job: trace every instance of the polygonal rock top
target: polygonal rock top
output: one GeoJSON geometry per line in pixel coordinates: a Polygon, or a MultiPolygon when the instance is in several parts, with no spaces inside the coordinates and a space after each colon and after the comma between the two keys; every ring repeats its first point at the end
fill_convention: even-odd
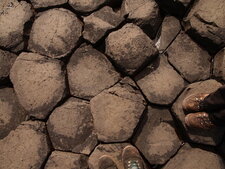
{"type": "Polygon", "coordinates": [[[119,83],[107,90],[105,90],[98,95],[91,99],[91,110],[94,120],[94,126],[98,136],[98,139],[105,142],[113,142],[124,141],[128,139],[132,136],[134,130],[145,108],[145,102],[143,97],[138,89],[132,80],[128,78],[125,78],[119,82],[119,83]]]}
{"type": "Polygon", "coordinates": [[[33,52],[39,53],[39,54],[47,56],[54,58],[59,58],[63,57],[69,53],[70,53],[72,49],[76,46],[79,39],[81,35],[82,27],[82,22],[78,19],[74,13],[66,9],[60,8],[54,8],[56,9],[51,9],[46,11],[42,13],[41,12],[39,16],[34,22],[31,31],[30,35],[29,44],[28,48],[33,52]]]}
{"type": "Polygon", "coordinates": [[[173,105],[172,110],[175,116],[179,121],[181,124],[190,140],[194,142],[208,145],[212,145],[214,146],[219,144],[222,140],[224,133],[225,129],[220,127],[217,127],[209,130],[197,129],[192,128],[190,129],[186,127],[184,119],[187,113],[183,111],[182,104],[183,100],[187,97],[193,94],[204,93],[211,93],[218,89],[218,88],[222,86],[221,83],[218,82],[214,80],[207,80],[205,81],[197,82],[189,85],[183,92],[176,101],[173,105]]]}
{"type": "Polygon", "coordinates": [[[214,76],[222,79],[225,80],[225,48],[224,48],[216,54],[214,58],[213,74],[214,76]]]}

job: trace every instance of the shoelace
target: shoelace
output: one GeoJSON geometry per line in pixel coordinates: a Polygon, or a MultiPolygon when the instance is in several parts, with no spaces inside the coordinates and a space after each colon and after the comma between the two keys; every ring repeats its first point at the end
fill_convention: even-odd
{"type": "Polygon", "coordinates": [[[139,160],[132,160],[128,161],[128,169],[141,169],[140,166],[139,162],[137,161],[139,160]]]}

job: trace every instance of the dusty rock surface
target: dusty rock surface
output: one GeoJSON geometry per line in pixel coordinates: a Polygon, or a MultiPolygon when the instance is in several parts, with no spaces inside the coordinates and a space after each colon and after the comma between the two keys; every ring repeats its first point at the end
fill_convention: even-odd
{"type": "Polygon", "coordinates": [[[181,76],[176,72],[172,66],[168,63],[166,55],[162,55],[158,58],[143,71],[134,78],[137,82],[137,83],[143,92],[144,94],[150,102],[158,104],[164,104],[166,105],[172,103],[179,93],[181,92],[185,85],[185,83],[181,76]]]}
{"type": "Polygon", "coordinates": [[[0,45],[1,47],[10,48],[17,46],[23,42],[23,34],[24,24],[32,17],[33,13],[31,9],[31,5],[27,2],[23,1],[18,2],[17,0],[1,0],[0,3],[0,45]]]}
{"type": "Polygon", "coordinates": [[[52,114],[51,114],[47,124],[50,137],[53,145],[55,149],[65,151],[71,151],[77,153],[89,154],[94,148],[97,143],[97,137],[94,131],[93,124],[93,120],[92,115],[90,111],[90,107],[88,102],[79,99],[73,98],[68,99],[63,105],[55,109],[52,114]]]}
{"type": "Polygon", "coordinates": [[[211,152],[206,151],[198,148],[192,148],[187,145],[186,145],[178,152],[177,156],[176,156],[169,161],[163,169],[176,169],[174,168],[185,169],[195,168],[202,169],[208,169],[209,167],[215,169],[223,169],[225,168],[223,162],[223,160],[218,155],[211,152]]]}
{"type": "Polygon", "coordinates": [[[50,146],[49,148],[48,140],[46,134],[45,124],[42,122],[38,122],[26,121],[28,122],[24,122],[20,125],[6,137],[4,139],[0,140],[0,168],[3,169],[17,169],[15,168],[26,169],[31,168],[35,169],[39,169],[42,165],[47,156],[50,151],[50,146]]]}
{"type": "Polygon", "coordinates": [[[108,60],[105,55],[95,49],[89,45],[84,44],[78,49],[76,51],[72,56],[67,67],[68,77],[69,79],[70,91],[72,95],[82,98],[89,99],[95,96],[105,89],[110,87],[114,85],[118,80],[119,82],[120,77],[119,73],[116,72],[112,65],[108,60]]]}
{"type": "Polygon", "coordinates": [[[185,124],[184,120],[186,112],[183,111],[182,107],[182,103],[185,98],[192,94],[203,93],[209,93],[213,92],[217,89],[222,86],[221,83],[218,82],[214,80],[205,80],[207,81],[197,82],[192,84],[187,87],[173,105],[172,110],[177,119],[178,119],[186,132],[191,141],[198,143],[212,145],[216,145],[220,143],[224,134],[225,129],[219,127],[208,130],[194,129],[190,129],[185,126],[185,124]]]}
{"type": "Polygon", "coordinates": [[[200,0],[202,1],[196,1],[196,2],[185,20],[184,19],[185,25],[185,30],[199,43],[203,46],[204,46],[206,50],[213,52],[211,53],[217,52],[219,48],[220,49],[225,46],[225,15],[224,11],[225,7],[225,4],[223,0],[213,0],[209,1],[205,0],[200,0]]]}
{"type": "Polygon", "coordinates": [[[14,90],[11,88],[2,88],[4,89],[0,89],[0,130],[0,139],[5,138],[3,137],[7,136],[10,131],[15,129],[23,120],[24,122],[26,117],[26,113],[25,111],[19,103],[15,94],[14,90]]]}
{"type": "Polygon", "coordinates": [[[142,66],[147,64],[149,60],[153,58],[158,52],[151,39],[137,26],[133,24],[127,24],[120,29],[120,30],[110,33],[106,40],[106,53],[125,73],[130,74],[130,75],[134,73],[142,66]]]}
{"type": "Polygon", "coordinates": [[[141,124],[144,125],[138,129],[140,130],[138,133],[134,138],[134,143],[137,147],[151,164],[163,164],[171,158],[177,151],[181,145],[181,142],[178,137],[175,131],[173,120],[168,109],[164,109],[152,107],[148,106],[148,113],[144,116],[145,121],[141,124]]]}
{"type": "Polygon", "coordinates": [[[214,76],[222,79],[225,80],[225,48],[224,48],[216,54],[214,58],[214,62],[213,71],[214,76]]]}
{"type": "Polygon", "coordinates": [[[123,20],[123,17],[118,13],[114,12],[112,8],[107,6],[106,6],[86,17],[84,17],[84,26],[83,37],[92,43],[96,43],[99,40],[110,30],[117,27],[123,20]]]}
{"type": "Polygon", "coordinates": [[[94,126],[96,130],[99,140],[106,142],[112,142],[125,141],[131,137],[136,126],[145,108],[145,102],[143,97],[132,80],[126,77],[117,84],[111,88],[102,92],[98,95],[91,99],[91,110],[94,120],[94,126]]]}
{"type": "Polygon", "coordinates": [[[18,56],[14,54],[7,51],[1,50],[0,51],[0,80],[4,80],[5,79],[9,76],[10,70],[13,64],[17,57],[18,56]]]}
{"type": "Polygon", "coordinates": [[[31,0],[31,2],[34,8],[41,8],[53,6],[59,5],[67,3],[68,0],[31,0]]]}
{"type": "Polygon", "coordinates": [[[31,116],[41,119],[45,118],[53,108],[62,98],[64,93],[65,87],[65,78],[64,73],[62,69],[62,64],[60,61],[52,59],[42,56],[38,54],[30,53],[21,53],[17,58],[11,70],[10,74],[10,78],[14,86],[15,91],[18,97],[19,101],[24,108],[29,114],[31,116]]]}
{"type": "Polygon", "coordinates": [[[53,151],[48,160],[46,164],[45,169],[88,169],[87,157],[83,155],[71,153],[69,152],[53,151]]]}
{"type": "Polygon", "coordinates": [[[32,52],[36,52],[42,55],[48,56],[54,58],[59,58],[63,57],[69,53],[70,53],[72,49],[76,46],[79,39],[81,35],[82,27],[82,22],[77,18],[75,14],[70,11],[66,9],[61,8],[57,8],[55,9],[51,9],[44,12],[40,14],[34,22],[31,32],[29,42],[29,48],[32,52]]]}
{"type": "Polygon", "coordinates": [[[184,78],[191,82],[208,79],[210,75],[210,56],[206,51],[202,49],[193,41],[191,39],[188,35],[182,32],[176,37],[176,39],[175,40],[167,50],[169,62],[181,73],[184,78]]]}

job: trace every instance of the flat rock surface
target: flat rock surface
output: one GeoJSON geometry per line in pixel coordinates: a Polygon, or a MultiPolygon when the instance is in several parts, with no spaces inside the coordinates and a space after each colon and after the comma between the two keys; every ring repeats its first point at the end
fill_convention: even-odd
{"type": "Polygon", "coordinates": [[[4,89],[0,89],[0,130],[0,139],[5,138],[3,137],[7,136],[10,131],[15,129],[21,122],[25,120],[26,116],[26,112],[25,111],[19,103],[15,94],[13,88],[2,88],[4,89]]]}
{"type": "Polygon", "coordinates": [[[75,51],[75,52],[72,56],[67,67],[68,76],[70,88],[70,91],[73,96],[76,96],[82,98],[89,99],[93,97],[98,94],[105,89],[110,87],[116,83],[118,80],[119,82],[120,77],[119,73],[117,73],[112,65],[108,60],[105,55],[95,49],[89,45],[84,45],[75,51]]]}
{"type": "Polygon", "coordinates": [[[23,1],[18,2],[17,0],[1,0],[0,3],[0,46],[7,48],[15,47],[16,46],[20,44],[23,40],[23,34],[24,24],[30,19],[33,14],[31,9],[31,5],[27,2],[23,1]]]}
{"type": "Polygon", "coordinates": [[[222,158],[218,155],[214,153],[197,148],[192,148],[188,146],[185,145],[178,153],[175,157],[170,160],[163,169],[178,169],[176,168],[183,169],[207,169],[211,168],[216,169],[225,169],[222,158]]]}
{"type": "Polygon", "coordinates": [[[34,8],[41,8],[53,6],[59,5],[67,3],[68,0],[31,0],[31,2],[34,8]]]}
{"type": "Polygon", "coordinates": [[[107,6],[106,6],[86,17],[84,17],[84,26],[83,37],[92,43],[96,43],[99,40],[110,30],[117,27],[123,20],[123,17],[118,13],[114,12],[112,8],[107,6]]]}
{"type": "Polygon", "coordinates": [[[126,77],[117,84],[111,88],[102,92],[98,95],[91,99],[91,110],[94,120],[94,126],[96,130],[99,140],[106,142],[112,142],[125,141],[131,137],[136,126],[145,108],[145,102],[143,97],[132,80],[126,77]]]}
{"type": "Polygon", "coordinates": [[[214,57],[214,60],[213,73],[214,76],[219,78],[225,80],[225,48],[222,49],[222,50],[217,53],[214,57]]]}
{"type": "Polygon", "coordinates": [[[106,40],[106,54],[114,61],[116,65],[126,73],[131,75],[132,74],[136,72],[139,68],[148,63],[148,61],[158,54],[158,52],[155,46],[150,38],[137,26],[133,24],[127,24],[117,31],[110,33],[106,40]]]}
{"type": "Polygon", "coordinates": [[[27,121],[18,126],[16,130],[12,131],[8,136],[1,140],[0,141],[0,168],[3,169],[14,169],[18,168],[22,169],[26,169],[30,168],[35,169],[40,169],[50,151],[46,134],[45,124],[42,122],[37,122],[27,121]]]}
{"type": "Polygon", "coordinates": [[[124,0],[122,6],[122,12],[124,15],[128,15],[128,19],[132,20],[133,22],[143,28],[146,33],[152,38],[154,38],[157,31],[162,21],[162,18],[160,14],[158,5],[157,4],[154,0],[124,0]]]}
{"type": "Polygon", "coordinates": [[[14,54],[7,51],[6,51],[0,49],[0,80],[3,80],[9,76],[10,70],[13,64],[17,57],[18,56],[14,54]]]}
{"type": "Polygon", "coordinates": [[[106,0],[81,0],[83,1],[79,0],[69,0],[69,4],[77,11],[87,13],[85,12],[90,12],[97,9],[101,6],[105,4],[108,1],[106,0]]]}
{"type": "Polygon", "coordinates": [[[188,33],[200,44],[204,46],[206,50],[213,52],[213,53],[218,51],[218,49],[220,49],[225,46],[225,12],[224,14],[225,5],[224,0],[203,0],[199,1],[196,1],[196,2],[189,13],[186,19],[184,20],[185,24],[185,28],[188,33]]]}
{"type": "Polygon", "coordinates": [[[70,53],[72,49],[76,46],[79,39],[81,35],[82,27],[82,22],[77,18],[75,14],[70,11],[66,9],[60,8],[54,8],[56,9],[51,9],[39,14],[37,18],[34,22],[31,30],[29,42],[29,48],[32,52],[36,52],[42,55],[48,56],[54,58],[59,58],[63,57],[69,53],[70,53]]]}
{"type": "Polygon", "coordinates": [[[71,153],[69,152],[53,151],[48,160],[44,169],[88,169],[87,157],[83,155],[71,153]]]}
{"type": "Polygon", "coordinates": [[[68,99],[63,105],[55,109],[50,116],[47,124],[50,137],[54,148],[58,150],[67,151],[71,151],[77,153],[89,154],[93,150],[97,143],[97,137],[94,131],[92,115],[90,111],[90,107],[88,102],[79,99],[73,98],[68,99]]]}
{"type": "Polygon", "coordinates": [[[167,49],[167,48],[172,42],[176,37],[180,31],[181,30],[181,26],[179,20],[172,16],[168,16],[166,17],[165,17],[162,24],[160,33],[159,34],[159,38],[156,44],[156,45],[158,49],[161,53],[167,49]]]}
{"type": "Polygon", "coordinates": [[[162,55],[159,57],[139,74],[135,77],[135,81],[136,80],[138,85],[141,89],[144,94],[150,102],[157,104],[171,104],[180,92],[181,92],[185,85],[185,83],[181,76],[176,72],[172,66],[168,63],[166,55],[162,55]]]}
{"type": "Polygon", "coordinates": [[[143,154],[148,161],[152,164],[163,164],[167,161],[174,155],[175,155],[177,151],[181,145],[181,142],[178,137],[175,131],[173,120],[168,109],[164,109],[152,107],[148,106],[148,112],[143,119],[145,119],[146,120],[142,123],[142,127],[140,127],[137,135],[135,135],[134,139],[134,143],[137,147],[143,154]]]}
{"type": "Polygon", "coordinates": [[[186,133],[192,142],[193,142],[210,145],[214,145],[214,146],[220,143],[222,140],[224,133],[224,128],[221,128],[219,127],[208,130],[194,129],[190,129],[185,126],[185,124],[184,120],[186,112],[183,111],[182,107],[182,103],[184,99],[190,95],[194,94],[203,93],[211,93],[218,89],[218,88],[222,86],[220,83],[214,80],[205,80],[207,81],[197,82],[192,84],[187,87],[179,97],[174,104],[172,108],[172,110],[174,113],[174,114],[179,121],[186,132],[186,133]]]}
{"type": "Polygon", "coordinates": [[[65,78],[64,73],[62,69],[62,63],[58,60],[51,59],[37,54],[31,53],[21,53],[17,58],[11,70],[10,74],[10,78],[14,86],[15,91],[21,104],[29,114],[31,116],[41,119],[45,118],[53,108],[62,98],[64,93],[65,87],[65,78]]]}
{"type": "Polygon", "coordinates": [[[202,49],[193,41],[191,39],[188,35],[182,32],[176,37],[176,38],[167,51],[168,55],[169,62],[179,71],[184,78],[190,82],[191,82],[208,79],[210,75],[210,56],[206,51],[202,49]]]}

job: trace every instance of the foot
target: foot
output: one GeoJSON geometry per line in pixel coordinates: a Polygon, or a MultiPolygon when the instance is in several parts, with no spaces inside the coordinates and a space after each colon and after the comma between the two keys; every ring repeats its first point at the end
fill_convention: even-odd
{"type": "Polygon", "coordinates": [[[185,119],[185,123],[188,127],[193,128],[206,129],[210,129],[215,127],[215,126],[211,121],[209,117],[208,113],[203,112],[200,112],[196,113],[191,113],[187,115],[186,115],[185,119]]]}
{"type": "Polygon", "coordinates": [[[115,163],[114,162],[110,157],[111,156],[103,155],[99,160],[98,166],[99,164],[99,169],[118,169],[115,163]]]}
{"type": "Polygon", "coordinates": [[[122,158],[124,166],[125,169],[144,169],[144,164],[143,160],[138,151],[135,147],[131,146],[126,146],[123,151],[122,156],[122,158]]]}
{"type": "Polygon", "coordinates": [[[183,103],[182,104],[183,109],[188,112],[197,112],[204,111],[201,105],[202,101],[210,94],[204,94],[200,93],[202,94],[195,94],[191,95],[184,99],[183,103]]]}

